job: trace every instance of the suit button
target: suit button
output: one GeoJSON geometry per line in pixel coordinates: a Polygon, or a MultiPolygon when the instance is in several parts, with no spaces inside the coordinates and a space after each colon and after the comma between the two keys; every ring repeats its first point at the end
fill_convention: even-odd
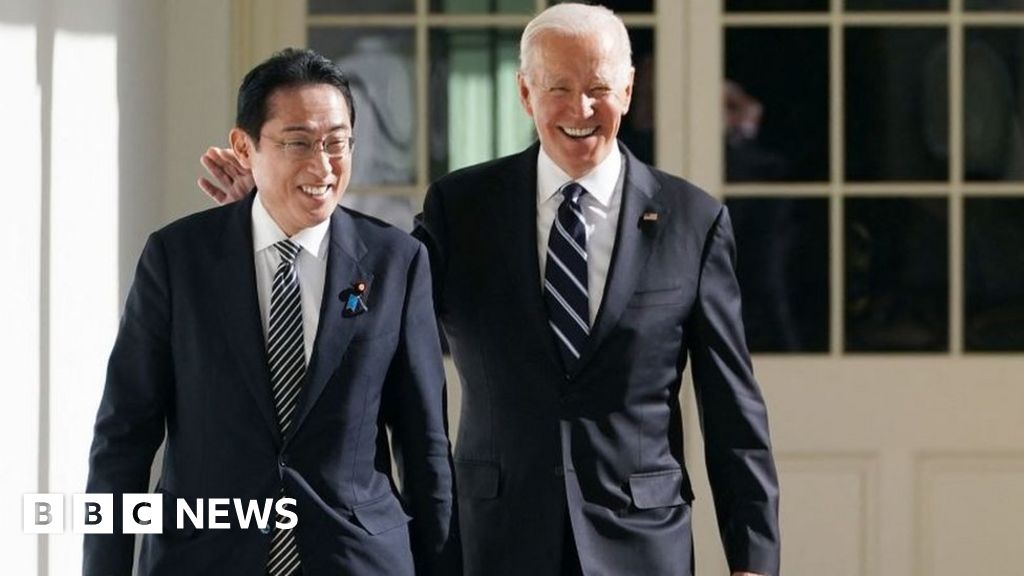
{"type": "Polygon", "coordinates": [[[279,467],[283,468],[287,466],[288,464],[288,459],[286,455],[281,455],[279,459],[279,467]]]}
{"type": "Polygon", "coordinates": [[[564,475],[564,471],[563,466],[559,465],[558,465],[554,467],[554,473],[556,477],[563,477],[564,475]]]}
{"type": "Polygon", "coordinates": [[[268,526],[261,528],[260,527],[260,532],[265,535],[270,534],[271,530],[271,529],[268,524],[268,526]]]}

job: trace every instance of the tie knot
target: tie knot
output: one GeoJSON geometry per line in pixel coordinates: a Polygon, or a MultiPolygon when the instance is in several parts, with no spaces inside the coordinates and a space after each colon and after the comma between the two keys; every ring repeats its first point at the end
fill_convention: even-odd
{"type": "Polygon", "coordinates": [[[576,182],[570,182],[562,187],[562,193],[565,201],[567,201],[574,205],[578,205],[580,199],[587,191],[583,186],[576,182]]]}
{"type": "Polygon", "coordinates": [[[299,245],[289,239],[280,241],[274,245],[281,257],[283,262],[292,265],[297,257],[301,249],[299,245]]]}

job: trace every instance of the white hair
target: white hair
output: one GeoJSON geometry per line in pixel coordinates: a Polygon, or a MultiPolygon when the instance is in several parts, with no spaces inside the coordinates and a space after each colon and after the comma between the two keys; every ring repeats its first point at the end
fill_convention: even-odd
{"type": "Polygon", "coordinates": [[[621,19],[609,9],[603,6],[574,3],[565,3],[552,6],[543,11],[530,21],[523,32],[520,43],[520,73],[528,79],[538,61],[538,46],[540,37],[550,33],[568,36],[584,37],[595,34],[607,35],[612,40],[611,54],[616,70],[617,80],[625,85],[631,66],[631,43],[625,26],[621,19]]]}

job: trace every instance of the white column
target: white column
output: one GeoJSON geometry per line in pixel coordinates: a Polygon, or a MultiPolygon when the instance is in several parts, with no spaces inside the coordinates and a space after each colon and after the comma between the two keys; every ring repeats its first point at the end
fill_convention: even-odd
{"type": "Polygon", "coordinates": [[[0,67],[4,72],[4,86],[0,93],[0,110],[5,111],[5,136],[0,139],[0,157],[3,163],[4,220],[0,230],[0,260],[4,271],[0,291],[0,317],[4,320],[0,333],[0,360],[4,373],[4,417],[0,419],[0,437],[4,438],[4,471],[0,476],[0,537],[4,542],[4,573],[31,575],[37,572],[38,536],[22,534],[21,494],[39,492],[39,470],[40,328],[40,308],[41,256],[39,246],[41,235],[41,92],[37,80],[37,11],[32,0],[16,0],[0,10],[0,67]]]}

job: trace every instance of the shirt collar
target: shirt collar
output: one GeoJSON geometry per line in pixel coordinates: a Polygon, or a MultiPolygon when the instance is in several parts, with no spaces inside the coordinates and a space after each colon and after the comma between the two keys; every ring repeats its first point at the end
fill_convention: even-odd
{"type": "MultiPolygon", "coordinates": [[[[263,204],[258,191],[252,209],[253,241],[254,252],[257,253],[270,247],[282,240],[288,238],[271,216],[263,204]]],[[[326,238],[330,223],[330,218],[312,227],[303,229],[292,236],[290,239],[315,258],[322,259],[326,254],[326,238]]]]}
{"type": "MultiPolygon", "coordinates": [[[[609,207],[622,167],[622,155],[618,146],[614,146],[608,155],[598,166],[575,181],[584,187],[587,191],[588,195],[605,207],[609,207]]],[[[538,157],[537,166],[537,183],[538,205],[545,203],[558,193],[564,185],[574,180],[549,157],[541,145],[538,157]]]]}

